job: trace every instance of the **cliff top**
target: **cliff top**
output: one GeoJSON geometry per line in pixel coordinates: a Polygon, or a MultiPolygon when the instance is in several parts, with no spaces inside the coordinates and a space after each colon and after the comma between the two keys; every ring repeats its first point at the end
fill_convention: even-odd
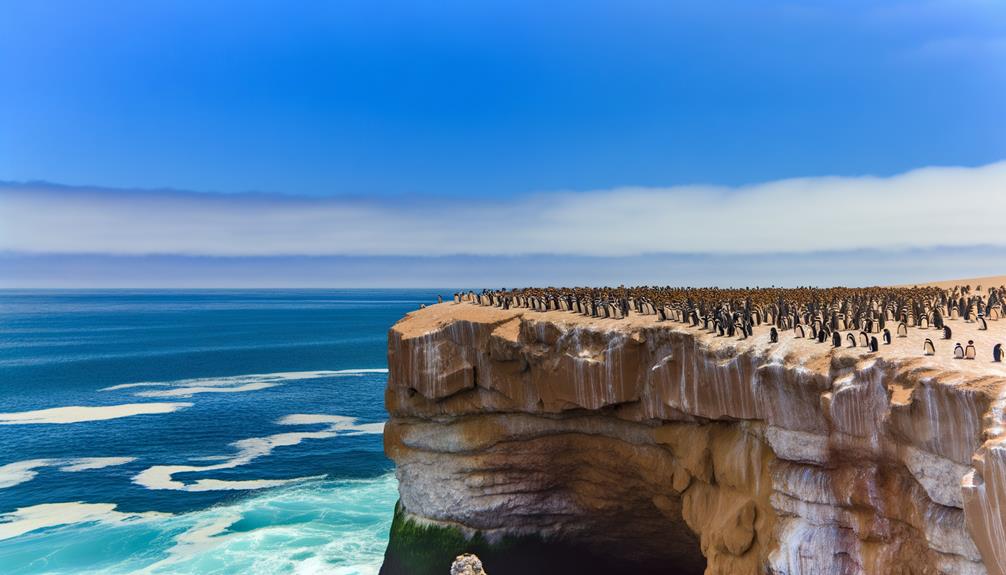
{"type": "Polygon", "coordinates": [[[873,353],[858,343],[853,348],[847,338],[850,333],[859,340],[859,330],[841,330],[842,348],[834,348],[829,340],[821,344],[810,336],[810,330],[806,329],[806,337],[799,338],[795,329],[778,330],[778,343],[770,343],[771,325],[764,324],[752,326],[752,335],[746,338],[723,336],[702,327],[671,320],[659,321],[656,315],[631,313],[623,319],[593,317],[570,311],[551,310],[541,311],[524,308],[502,308],[468,302],[447,302],[426,307],[408,314],[392,328],[404,339],[420,337],[454,322],[465,322],[498,324],[495,334],[510,340],[517,340],[520,320],[549,323],[565,331],[578,329],[599,332],[621,332],[628,335],[648,329],[664,329],[690,334],[725,359],[738,353],[751,352],[769,357],[770,361],[825,372],[832,364],[851,365],[874,358],[897,363],[913,371],[930,372],[927,376],[941,383],[972,387],[985,393],[999,394],[1001,389],[1006,394],[1006,362],[993,362],[992,351],[995,344],[1006,342],[1006,319],[987,322],[987,330],[978,329],[980,324],[959,319],[947,319],[945,324],[953,330],[951,340],[942,339],[943,330],[934,328],[908,327],[906,336],[898,337],[892,326],[892,344],[883,344],[880,333],[868,334],[881,341],[878,353],[873,353]],[[976,356],[975,360],[954,359],[955,343],[966,346],[968,341],[974,341],[976,356]],[[926,338],[934,343],[935,355],[925,356],[922,349],[926,338]]]}

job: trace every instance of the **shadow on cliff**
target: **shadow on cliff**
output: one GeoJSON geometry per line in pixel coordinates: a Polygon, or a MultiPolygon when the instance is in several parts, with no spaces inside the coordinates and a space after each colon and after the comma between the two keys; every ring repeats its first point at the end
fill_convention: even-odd
{"type": "MultiPolygon", "coordinates": [[[[397,505],[381,575],[444,575],[449,573],[452,560],[463,553],[473,553],[479,556],[489,575],[551,575],[573,573],[580,575],[608,575],[616,573],[631,573],[635,575],[701,575],[705,570],[706,562],[697,546],[693,556],[643,560],[631,554],[620,555],[617,549],[600,549],[594,545],[566,541],[544,540],[538,537],[508,537],[493,545],[478,533],[469,540],[456,528],[418,525],[405,517],[397,505]]],[[[626,549],[635,547],[631,542],[627,542],[626,549]]]]}

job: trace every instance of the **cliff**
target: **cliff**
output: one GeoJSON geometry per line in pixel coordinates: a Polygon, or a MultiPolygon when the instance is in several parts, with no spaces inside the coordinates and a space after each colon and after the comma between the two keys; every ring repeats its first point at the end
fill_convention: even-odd
{"type": "MultiPolygon", "coordinates": [[[[938,340],[937,331],[915,328],[874,354],[861,347],[840,349],[785,331],[770,345],[768,326],[757,326],[749,339],[718,337],[702,329],[648,315],[602,320],[566,312],[511,309],[447,302],[411,313],[389,331],[386,450],[397,466],[401,494],[383,573],[442,573],[459,552],[475,551],[493,574],[545,572],[764,573],[946,573],[1006,575],[1006,449],[1002,410],[1006,400],[1006,369],[985,354],[973,361],[951,359],[952,344],[938,340]],[[938,342],[935,357],[920,354],[926,336],[938,342]]],[[[957,335],[988,351],[1006,326],[993,321],[985,332],[959,319],[950,321],[957,335]]]]}

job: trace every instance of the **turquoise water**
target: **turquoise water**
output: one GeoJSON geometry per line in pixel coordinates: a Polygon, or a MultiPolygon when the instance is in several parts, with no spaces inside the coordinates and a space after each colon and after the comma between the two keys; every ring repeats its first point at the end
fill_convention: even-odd
{"type": "Polygon", "coordinates": [[[397,493],[392,464],[382,454],[387,329],[405,313],[437,298],[431,290],[217,290],[209,291],[0,291],[0,573],[376,573],[383,554],[397,493]]]}

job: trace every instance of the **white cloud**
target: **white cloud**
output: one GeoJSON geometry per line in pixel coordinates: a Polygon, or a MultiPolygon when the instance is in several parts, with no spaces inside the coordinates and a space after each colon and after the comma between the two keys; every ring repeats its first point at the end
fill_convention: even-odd
{"type": "Polygon", "coordinates": [[[890,177],[827,177],[790,179],[737,188],[698,186],[662,188],[623,188],[578,193],[554,192],[501,201],[467,198],[369,201],[238,194],[234,195],[80,189],[25,184],[0,187],[0,250],[31,253],[173,254],[228,256],[317,255],[506,255],[546,253],[619,256],[646,253],[795,253],[832,250],[921,248],[937,246],[1004,245],[1000,216],[1006,205],[1006,165],[1006,161],[973,168],[925,168],[890,177]]]}

